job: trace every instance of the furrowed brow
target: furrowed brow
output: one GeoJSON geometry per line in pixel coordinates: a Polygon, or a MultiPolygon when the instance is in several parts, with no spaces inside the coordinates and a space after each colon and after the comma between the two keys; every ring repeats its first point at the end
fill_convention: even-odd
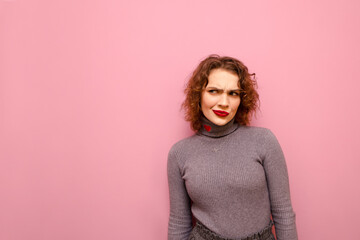
{"type": "MultiPolygon", "coordinates": [[[[217,90],[223,92],[225,91],[222,89],[220,89],[216,87],[215,87],[210,86],[206,87],[206,89],[217,90]]],[[[232,90],[228,90],[228,92],[236,92],[241,93],[242,90],[240,89],[230,89],[232,90]]]]}
{"type": "Polygon", "coordinates": [[[228,91],[238,92],[241,92],[241,89],[235,89],[231,90],[228,91]]]}

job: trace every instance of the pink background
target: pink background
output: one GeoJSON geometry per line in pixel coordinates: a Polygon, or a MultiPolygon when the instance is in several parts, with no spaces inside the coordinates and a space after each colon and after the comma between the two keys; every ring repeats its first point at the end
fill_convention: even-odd
{"type": "Polygon", "coordinates": [[[287,1],[208,1],[156,1],[0,0],[0,240],[127,239],[166,239],[169,208],[166,169],[168,151],[174,142],[192,134],[179,109],[182,101],[184,84],[198,62],[211,53],[234,56],[242,60],[257,75],[262,110],[252,124],[270,128],[277,136],[284,150],[289,170],[293,206],[296,213],[299,239],[356,239],[359,225],[360,181],[360,125],[360,88],[360,2],[356,0],[334,1],[325,0],[287,1]]]}

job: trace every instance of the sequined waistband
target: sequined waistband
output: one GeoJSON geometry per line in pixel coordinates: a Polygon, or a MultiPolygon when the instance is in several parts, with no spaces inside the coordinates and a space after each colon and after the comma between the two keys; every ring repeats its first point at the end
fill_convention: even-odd
{"type": "Polygon", "coordinates": [[[197,231],[202,238],[209,240],[248,240],[263,239],[267,239],[272,233],[272,231],[273,221],[270,222],[269,225],[262,230],[256,233],[244,238],[238,239],[234,239],[224,238],[220,236],[206,227],[201,222],[197,221],[195,228],[197,228],[197,231]]]}

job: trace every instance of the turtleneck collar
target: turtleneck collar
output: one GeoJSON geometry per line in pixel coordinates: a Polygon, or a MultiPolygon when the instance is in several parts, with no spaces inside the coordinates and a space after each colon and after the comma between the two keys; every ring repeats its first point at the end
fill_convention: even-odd
{"type": "Polygon", "coordinates": [[[216,138],[225,136],[235,131],[239,126],[237,122],[235,122],[235,117],[229,122],[226,125],[220,126],[213,123],[209,120],[202,114],[201,117],[202,126],[198,133],[203,135],[216,138]]]}

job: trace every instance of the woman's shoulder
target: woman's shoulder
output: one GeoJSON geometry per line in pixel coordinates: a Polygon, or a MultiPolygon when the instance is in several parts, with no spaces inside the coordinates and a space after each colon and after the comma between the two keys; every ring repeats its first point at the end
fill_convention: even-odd
{"type": "Polygon", "coordinates": [[[198,137],[196,134],[190,136],[177,141],[177,142],[174,143],[170,149],[170,152],[181,152],[187,149],[195,144],[196,141],[197,143],[198,137]]]}
{"type": "Polygon", "coordinates": [[[177,166],[183,166],[186,160],[192,153],[197,148],[198,144],[196,144],[197,140],[197,136],[196,135],[192,135],[192,136],[187,137],[176,142],[172,145],[169,151],[168,156],[168,162],[171,167],[174,163],[177,166]]]}
{"type": "Polygon", "coordinates": [[[264,148],[268,148],[272,149],[281,147],[278,139],[274,133],[271,129],[265,127],[251,126],[247,126],[242,129],[243,133],[248,133],[246,134],[242,134],[244,137],[244,135],[248,135],[250,141],[250,139],[254,142],[261,145],[264,148]]]}
{"type": "Polygon", "coordinates": [[[254,137],[258,137],[262,138],[272,136],[274,135],[272,131],[269,128],[257,126],[246,126],[240,125],[238,129],[237,134],[247,134],[254,137]]]}
{"type": "Polygon", "coordinates": [[[277,138],[273,132],[273,131],[266,127],[254,126],[240,126],[235,133],[235,141],[243,142],[252,143],[263,146],[263,147],[269,145],[277,144],[278,142],[277,138]]]}

